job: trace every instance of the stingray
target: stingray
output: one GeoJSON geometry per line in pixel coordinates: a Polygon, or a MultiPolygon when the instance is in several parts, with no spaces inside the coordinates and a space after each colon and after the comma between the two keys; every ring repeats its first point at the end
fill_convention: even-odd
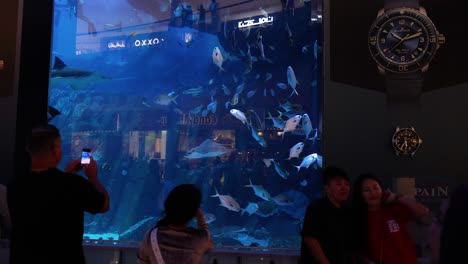
{"type": "Polygon", "coordinates": [[[191,159],[200,158],[211,157],[215,157],[230,153],[234,150],[232,149],[226,148],[226,147],[209,139],[204,140],[200,145],[189,150],[185,156],[186,158],[191,159]]]}

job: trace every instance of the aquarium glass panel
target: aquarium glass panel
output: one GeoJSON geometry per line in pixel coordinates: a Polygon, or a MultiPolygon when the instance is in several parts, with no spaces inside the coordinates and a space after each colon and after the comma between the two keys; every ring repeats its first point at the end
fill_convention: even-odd
{"type": "Polygon", "coordinates": [[[105,214],[85,215],[85,240],[92,241],[138,242],[164,213],[164,201],[169,191],[178,184],[193,183],[203,192],[202,208],[217,247],[273,248],[296,249],[300,247],[300,232],[306,207],[313,200],[321,197],[322,137],[322,4],[318,1],[258,1],[206,0],[202,1],[152,0],[55,0],[49,94],[49,122],[60,128],[63,139],[63,165],[71,159],[79,159],[83,148],[89,148],[99,167],[99,178],[110,193],[112,208],[105,214]]]}

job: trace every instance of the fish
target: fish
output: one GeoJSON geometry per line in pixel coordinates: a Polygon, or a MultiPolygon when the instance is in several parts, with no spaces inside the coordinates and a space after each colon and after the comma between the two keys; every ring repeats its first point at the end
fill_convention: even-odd
{"type": "Polygon", "coordinates": [[[315,144],[316,140],[320,139],[318,137],[318,131],[320,130],[316,129],[315,130],[315,135],[312,137],[308,139],[310,140],[314,143],[312,144],[315,144]]]}
{"type": "Polygon", "coordinates": [[[238,104],[239,100],[239,94],[237,93],[236,92],[230,102],[231,105],[234,106],[238,104]]]}
{"type": "Polygon", "coordinates": [[[206,213],[204,214],[205,222],[208,224],[215,221],[216,220],[216,216],[214,214],[210,213],[206,213]]]}
{"type": "Polygon", "coordinates": [[[295,201],[286,195],[284,194],[279,194],[273,197],[272,198],[272,199],[277,205],[282,206],[288,206],[293,204],[294,202],[295,201]]]}
{"type": "Polygon", "coordinates": [[[279,89],[283,89],[283,90],[287,89],[287,84],[283,83],[278,83],[276,84],[279,89]]]}
{"type": "Polygon", "coordinates": [[[224,170],[221,178],[220,181],[219,181],[221,185],[224,185],[225,181],[225,179],[224,170]]]}
{"type": "Polygon", "coordinates": [[[49,105],[48,107],[47,116],[47,122],[49,122],[56,116],[61,114],[60,111],[53,107],[49,105]]]}
{"type": "Polygon", "coordinates": [[[247,97],[250,98],[255,95],[255,94],[257,90],[257,89],[250,91],[247,93],[247,97]]]}
{"type": "Polygon", "coordinates": [[[296,78],[293,68],[290,66],[288,66],[287,71],[287,77],[288,83],[291,87],[293,91],[290,96],[290,97],[294,94],[299,95],[296,89],[296,87],[299,83],[296,78]]]}
{"type": "Polygon", "coordinates": [[[256,129],[254,129],[253,125],[250,125],[251,133],[252,136],[257,142],[258,143],[263,147],[267,147],[267,144],[264,138],[262,137],[257,133],[256,129]]]}
{"type": "Polygon", "coordinates": [[[303,46],[301,50],[302,52],[302,53],[306,54],[308,51],[308,49],[312,46],[310,44],[308,45],[303,46]]]}
{"type": "Polygon", "coordinates": [[[237,94],[241,94],[245,88],[246,83],[245,85],[245,83],[242,83],[236,87],[236,92],[237,94]]]}
{"type": "Polygon", "coordinates": [[[203,88],[200,86],[199,86],[195,88],[192,88],[182,91],[182,94],[186,94],[194,96],[198,96],[199,94],[203,92],[203,88]]]}
{"type": "Polygon", "coordinates": [[[89,71],[77,68],[70,67],[65,64],[59,57],[55,57],[54,65],[50,72],[50,82],[52,87],[62,84],[66,85],[73,89],[84,89],[88,87],[97,83],[112,81],[113,79],[102,75],[99,73],[93,71],[89,71]]]}
{"type": "MultiPolygon", "coordinates": [[[[297,115],[299,115],[303,116],[304,112],[301,110],[291,110],[289,111],[283,112],[282,114],[287,117],[289,118],[293,117],[297,115]]],[[[305,135],[305,133],[302,133],[302,135],[305,135]]]]}
{"type": "Polygon", "coordinates": [[[293,45],[293,38],[291,30],[288,23],[286,23],[285,29],[287,33],[288,39],[290,43],[291,48],[293,45]]]}
{"type": "Polygon", "coordinates": [[[270,158],[268,159],[264,158],[263,161],[266,167],[270,167],[272,163],[272,161],[275,159],[270,158]]]}
{"type": "Polygon", "coordinates": [[[313,129],[312,126],[311,121],[307,113],[306,113],[302,116],[302,120],[301,125],[305,133],[305,139],[306,141],[309,137],[309,136],[313,129]]]}
{"type": "Polygon", "coordinates": [[[230,90],[226,85],[222,84],[222,89],[225,95],[229,96],[230,94],[231,96],[231,92],[230,90]]]}
{"type": "Polygon", "coordinates": [[[249,124],[249,123],[244,113],[241,111],[237,109],[231,109],[230,111],[231,115],[232,115],[242,122],[244,124],[250,125],[249,124]]]}
{"type": "Polygon", "coordinates": [[[213,63],[219,67],[220,71],[225,71],[222,66],[222,65],[225,60],[223,57],[223,56],[220,49],[217,46],[213,48],[212,57],[213,63]]]}
{"type": "Polygon", "coordinates": [[[323,157],[321,155],[317,155],[316,162],[317,166],[321,168],[323,167],[323,157]]]}
{"type": "Polygon", "coordinates": [[[295,115],[287,120],[284,127],[282,132],[284,136],[284,133],[289,132],[295,130],[297,126],[302,118],[302,115],[295,115]]]}
{"type": "Polygon", "coordinates": [[[219,197],[219,199],[221,203],[220,205],[228,209],[229,210],[237,212],[240,211],[240,206],[236,200],[230,196],[228,195],[220,195],[215,187],[215,190],[216,194],[211,196],[212,197],[219,197]]]}
{"type": "Polygon", "coordinates": [[[272,73],[266,73],[265,76],[265,80],[264,81],[266,82],[271,79],[272,79],[272,73]]]}
{"type": "Polygon", "coordinates": [[[213,112],[211,113],[216,113],[217,105],[217,101],[215,100],[216,101],[212,101],[209,105],[208,103],[207,110],[213,112]]]}
{"type": "Polygon", "coordinates": [[[304,158],[299,166],[293,166],[297,168],[298,172],[299,171],[301,167],[308,168],[310,167],[310,165],[317,161],[318,155],[317,153],[314,153],[310,154],[305,157],[304,158]]]}
{"type": "Polygon", "coordinates": [[[258,204],[254,203],[249,203],[245,209],[242,209],[241,207],[241,217],[245,211],[246,212],[250,215],[249,216],[256,212],[257,211],[259,207],[258,204]]]}
{"type": "Polygon", "coordinates": [[[293,108],[293,104],[290,103],[292,102],[287,101],[283,104],[280,103],[279,107],[283,108],[283,110],[287,112],[292,110],[293,108]]]}
{"type": "Polygon", "coordinates": [[[304,187],[308,185],[308,181],[305,179],[304,179],[300,182],[300,186],[304,187]]]}
{"type": "Polygon", "coordinates": [[[274,160],[272,162],[274,166],[275,171],[277,172],[279,176],[285,179],[287,179],[289,175],[289,172],[282,169],[278,163],[274,160]]]}
{"type": "Polygon", "coordinates": [[[172,101],[175,105],[176,104],[178,103],[174,100],[179,96],[177,95],[174,97],[169,96],[167,93],[164,93],[158,96],[153,99],[154,103],[165,106],[168,106],[172,101]]]}
{"type": "Polygon", "coordinates": [[[210,95],[211,101],[215,101],[214,98],[218,90],[217,88],[213,89],[212,89],[210,93],[210,95]]]}
{"type": "Polygon", "coordinates": [[[267,201],[269,201],[271,197],[269,193],[262,187],[264,186],[258,185],[253,185],[253,184],[250,178],[249,179],[249,184],[244,186],[245,187],[252,187],[254,191],[255,195],[267,201]]]}
{"type": "Polygon", "coordinates": [[[285,124],[285,121],[279,117],[273,117],[269,111],[268,113],[269,115],[270,116],[265,119],[271,119],[273,123],[273,126],[280,129],[283,129],[285,124]]]}
{"type": "Polygon", "coordinates": [[[299,158],[299,156],[301,153],[304,147],[304,143],[302,142],[300,142],[291,147],[289,154],[288,160],[290,160],[292,158],[299,158]]]}
{"type": "Polygon", "coordinates": [[[195,114],[199,114],[202,110],[204,106],[203,105],[199,105],[199,106],[191,110],[190,109],[190,113],[195,114]]]}

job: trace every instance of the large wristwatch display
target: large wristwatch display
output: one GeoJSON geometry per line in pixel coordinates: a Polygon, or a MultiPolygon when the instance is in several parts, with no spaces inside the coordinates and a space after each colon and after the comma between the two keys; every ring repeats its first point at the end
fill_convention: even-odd
{"type": "Polygon", "coordinates": [[[433,59],[439,46],[445,42],[445,37],[437,31],[435,26],[428,16],[424,8],[419,5],[419,0],[386,0],[384,7],[378,13],[377,18],[372,25],[369,32],[368,41],[370,53],[377,64],[379,73],[385,75],[387,96],[400,98],[414,97],[418,97],[422,90],[422,74],[428,70],[430,61],[433,59]]]}

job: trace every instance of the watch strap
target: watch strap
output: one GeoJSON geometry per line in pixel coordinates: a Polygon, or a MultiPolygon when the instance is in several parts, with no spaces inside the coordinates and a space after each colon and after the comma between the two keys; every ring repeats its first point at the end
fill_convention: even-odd
{"type": "Polygon", "coordinates": [[[420,97],[422,91],[423,83],[422,72],[417,72],[406,74],[387,73],[386,74],[386,106],[389,120],[389,124],[393,127],[399,126],[404,127],[416,126],[420,117],[421,110],[420,97]]]}
{"type": "Polygon", "coordinates": [[[404,74],[398,74],[387,72],[385,77],[385,83],[387,98],[387,100],[394,101],[419,101],[419,98],[422,92],[423,84],[423,75],[420,71],[412,73],[404,74]]]}
{"type": "Polygon", "coordinates": [[[419,9],[420,5],[419,4],[419,0],[385,0],[384,3],[384,10],[386,11],[392,9],[404,7],[415,9],[419,9]]]}

